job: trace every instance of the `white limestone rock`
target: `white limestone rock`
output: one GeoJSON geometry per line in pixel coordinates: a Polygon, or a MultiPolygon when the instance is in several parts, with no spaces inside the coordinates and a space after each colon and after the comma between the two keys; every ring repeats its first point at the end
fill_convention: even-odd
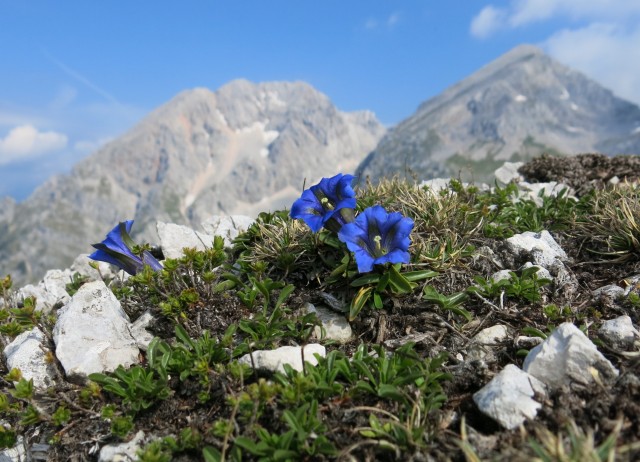
{"type": "Polygon", "coordinates": [[[78,273],[82,276],[88,277],[90,281],[100,280],[104,278],[112,278],[116,275],[112,270],[112,266],[108,263],[100,261],[96,261],[89,258],[89,254],[80,254],[73,262],[70,268],[72,274],[78,273]],[[92,265],[96,265],[97,264],[99,271],[95,269],[92,265]]]}
{"type": "Polygon", "coordinates": [[[625,295],[625,289],[614,284],[612,284],[595,289],[592,293],[594,297],[598,300],[605,298],[610,300],[615,301],[625,295]]]}
{"type": "Polygon", "coordinates": [[[492,278],[493,282],[498,282],[504,280],[509,280],[512,278],[511,274],[512,270],[505,269],[503,270],[498,271],[491,275],[491,280],[492,278]]]}
{"type": "Polygon", "coordinates": [[[474,336],[469,346],[467,360],[483,360],[491,357],[493,347],[508,338],[509,334],[507,326],[499,324],[483,329],[474,336]]]}
{"type": "Polygon", "coordinates": [[[36,285],[29,284],[18,290],[18,297],[23,299],[29,297],[36,297],[36,310],[41,311],[45,314],[49,314],[56,304],[65,303],[69,300],[69,295],[66,290],[66,285],[72,281],[73,273],[69,270],[60,270],[56,269],[47,271],[43,279],[36,285]]]}
{"type": "Polygon", "coordinates": [[[87,375],[97,372],[112,371],[119,365],[126,367],[138,362],[139,350],[130,332],[130,325],[128,317],[113,294],[102,281],[95,281],[82,286],[66,305],[58,311],[58,319],[53,330],[53,336],[56,347],[56,355],[65,370],[67,377],[70,381],[84,382],[87,375]]]}
{"type": "Polygon", "coordinates": [[[138,431],[134,437],[130,441],[115,445],[106,445],[101,448],[98,461],[101,462],[129,462],[138,460],[137,451],[143,447],[147,442],[148,438],[145,437],[144,431],[138,431]]]}
{"type": "Polygon", "coordinates": [[[519,182],[523,180],[523,178],[517,170],[524,165],[524,162],[505,162],[500,168],[496,169],[494,173],[496,180],[504,184],[508,184],[512,181],[519,182]]]}
{"type": "Polygon", "coordinates": [[[137,345],[140,350],[147,351],[147,349],[154,337],[152,334],[147,331],[147,328],[153,319],[154,319],[151,313],[147,311],[140,316],[135,322],[131,324],[130,331],[132,336],[135,340],[137,345]]]}
{"type": "Polygon", "coordinates": [[[303,347],[295,346],[286,346],[278,348],[274,350],[257,350],[250,354],[246,354],[237,361],[259,369],[275,372],[284,372],[284,365],[289,364],[294,370],[303,371],[303,361],[302,357],[304,353],[304,361],[317,366],[316,352],[321,357],[326,357],[326,351],[325,347],[319,344],[309,344],[303,347]]]}
{"type": "Polygon", "coordinates": [[[530,374],[537,378],[551,388],[556,389],[566,386],[580,385],[587,386],[593,384],[595,380],[605,383],[610,382],[618,376],[619,372],[598,350],[596,346],[573,323],[563,323],[553,331],[551,335],[540,345],[532,349],[524,360],[523,369],[530,374]]]}
{"type": "Polygon", "coordinates": [[[528,258],[533,264],[541,266],[550,270],[565,266],[561,263],[568,260],[568,257],[564,250],[559,246],[548,231],[544,230],[538,233],[528,231],[524,233],[518,234],[506,239],[506,243],[511,252],[517,255],[524,253],[530,258],[528,258]]]}
{"type": "Polygon", "coordinates": [[[440,191],[449,189],[451,178],[434,178],[432,179],[423,181],[419,184],[419,188],[428,187],[430,192],[436,195],[439,194],[440,191]]]}
{"type": "Polygon", "coordinates": [[[17,437],[16,444],[12,448],[8,448],[0,451],[0,462],[25,462],[32,459],[28,459],[24,444],[24,439],[21,435],[17,437]]]}
{"type": "Polygon", "coordinates": [[[633,326],[631,318],[626,315],[614,319],[605,321],[598,331],[598,336],[611,346],[626,348],[632,346],[636,340],[640,338],[640,334],[637,329],[633,326]]]}
{"type": "Polygon", "coordinates": [[[322,325],[314,327],[314,334],[317,339],[327,339],[334,340],[340,343],[345,343],[351,340],[353,335],[352,329],[345,316],[322,306],[316,306],[310,303],[306,303],[303,307],[304,312],[315,313],[322,325]]]}
{"type": "Polygon", "coordinates": [[[473,395],[473,400],[481,411],[495,420],[505,428],[510,430],[516,428],[528,419],[534,419],[542,405],[535,396],[546,397],[545,385],[513,364],[509,364],[486,385],[473,395]]]}
{"type": "Polygon", "coordinates": [[[254,223],[254,219],[245,215],[234,215],[230,216],[214,216],[202,223],[203,229],[209,234],[215,236],[220,236],[224,238],[225,246],[231,246],[232,242],[240,233],[245,231],[254,223]]]}
{"type": "Polygon", "coordinates": [[[165,258],[170,258],[175,259],[184,257],[183,248],[195,248],[198,250],[204,250],[213,246],[213,235],[198,232],[188,227],[170,223],[166,223],[157,221],[157,230],[160,241],[160,245],[164,254],[165,258]]]}
{"type": "Polygon", "coordinates": [[[15,368],[19,369],[26,380],[32,379],[35,388],[45,389],[55,384],[56,371],[52,364],[46,361],[46,351],[48,351],[46,344],[46,339],[42,331],[36,327],[19,335],[5,348],[3,353],[6,359],[8,368],[11,369],[15,368]]]}
{"type": "Polygon", "coordinates": [[[547,269],[539,265],[535,265],[530,262],[526,262],[518,271],[522,271],[529,268],[534,267],[538,269],[539,270],[535,273],[538,279],[548,279],[553,281],[554,279],[553,277],[547,269]]]}
{"type": "Polygon", "coordinates": [[[522,194],[535,202],[537,206],[543,206],[543,200],[540,196],[542,190],[542,196],[556,197],[562,190],[566,189],[565,196],[575,198],[575,191],[567,185],[553,181],[542,183],[530,183],[522,181],[517,184],[522,194]]]}

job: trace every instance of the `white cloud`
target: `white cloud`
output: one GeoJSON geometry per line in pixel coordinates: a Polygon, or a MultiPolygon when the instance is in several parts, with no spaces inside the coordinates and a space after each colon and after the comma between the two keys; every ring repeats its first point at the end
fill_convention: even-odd
{"type": "Polygon", "coordinates": [[[585,27],[577,29],[564,29],[554,34],[542,44],[547,53],[569,66],[579,70],[611,89],[619,96],[640,104],[640,61],[636,58],[640,49],[640,25],[633,29],[610,23],[593,23],[585,27]]]}
{"type": "Polygon", "coordinates": [[[501,29],[521,27],[533,23],[558,18],[573,21],[624,21],[634,17],[640,16],[640,0],[511,0],[505,8],[498,8],[491,5],[486,6],[472,19],[470,31],[473,36],[480,38],[485,38],[501,29]]]}
{"type": "Polygon", "coordinates": [[[40,132],[33,125],[22,125],[12,129],[4,138],[0,138],[0,165],[7,164],[20,160],[25,160],[48,152],[55,151],[65,148],[67,144],[67,135],[53,131],[40,132]]]}
{"type": "Polygon", "coordinates": [[[368,17],[364,24],[364,28],[368,30],[376,30],[385,27],[388,29],[392,29],[400,22],[401,18],[401,13],[395,12],[391,14],[385,19],[381,20],[373,17],[368,17]]]}
{"type": "Polygon", "coordinates": [[[398,23],[399,22],[401,17],[400,13],[397,12],[392,14],[388,17],[386,22],[388,27],[391,28],[395,27],[398,23]]]}
{"type": "Polygon", "coordinates": [[[489,5],[482,9],[478,15],[473,18],[470,29],[472,35],[478,38],[485,38],[489,36],[499,29],[504,20],[505,15],[505,11],[489,5]]]}

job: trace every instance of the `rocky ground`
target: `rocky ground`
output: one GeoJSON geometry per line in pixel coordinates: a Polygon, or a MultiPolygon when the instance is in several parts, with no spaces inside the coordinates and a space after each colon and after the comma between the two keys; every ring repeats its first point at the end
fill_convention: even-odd
{"type": "MultiPolygon", "coordinates": [[[[0,440],[6,448],[2,460],[115,460],[115,452],[144,460],[527,460],[638,460],[640,456],[640,222],[639,157],[608,158],[594,154],[565,159],[541,157],[520,168],[505,166],[496,176],[510,185],[488,191],[455,183],[439,191],[435,182],[428,188],[392,182],[358,192],[360,209],[378,202],[415,219],[411,263],[400,271],[415,284],[406,287],[394,275],[383,288],[384,270],[373,271],[374,279],[362,282],[339,243],[327,231],[314,236],[301,222],[265,215],[227,251],[214,247],[166,264],[163,274],[144,272],[122,283],[103,264],[100,275],[81,258],[70,271],[54,273],[42,285],[12,292],[5,278],[2,318],[3,354],[0,440]],[[97,327],[96,344],[64,344],[76,330],[84,342],[100,320],[86,317],[95,306],[101,320],[109,310],[131,335],[97,357],[109,363],[89,367],[84,353],[94,351],[105,328],[97,327]],[[25,378],[34,362],[34,391],[11,370],[18,365],[8,352],[16,349],[15,333],[35,326],[43,332],[35,341],[35,353],[19,364],[25,378]],[[301,372],[279,369],[257,352],[293,346],[283,359],[301,372]],[[38,310],[52,310],[50,316],[36,317],[22,298],[35,294],[38,310]],[[87,376],[97,370],[113,370],[119,363],[128,366],[117,375],[87,376]],[[546,183],[544,199],[535,184],[553,181],[571,187],[546,183]],[[325,338],[317,339],[317,324],[323,324],[325,338]],[[365,299],[360,312],[355,309],[357,299],[365,299]],[[302,366],[302,359],[320,364],[302,366]]],[[[169,257],[171,240],[197,248],[210,236],[176,228],[162,237],[161,250],[169,257]]]]}

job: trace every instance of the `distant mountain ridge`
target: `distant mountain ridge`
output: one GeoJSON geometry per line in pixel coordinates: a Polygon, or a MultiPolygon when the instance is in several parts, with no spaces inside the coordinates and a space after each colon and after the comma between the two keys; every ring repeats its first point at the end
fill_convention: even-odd
{"type": "Polygon", "coordinates": [[[422,179],[466,173],[470,166],[473,170],[472,178],[479,181],[489,180],[489,174],[505,161],[525,161],[545,152],[562,156],[587,152],[603,152],[609,155],[640,152],[640,107],[622,99],[580,73],[557,62],[532,45],[520,45],[440,94],[422,103],[414,114],[389,131],[358,168],[357,173],[361,179],[368,177],[375,180],[384,176],[397,175],[404,177],[414,175],[422,179]]]}
{"type": "Polygon", "coordinates": [[[48,268],[67,267],[78,253],[92,251],[90,244],[101,240],[118,221],[135,218],[134,237],[155,242],[155,224],[157,220],[199,227],[201,222],[216,214],[256,213],[260,211],[288,206],[300,192],[305,179],[308,185],[322,177],[341,172],[353,172],[360,161],[375,147],[385,130],[371,112],[344,113],[338,110],[325,95],[304,82],[275,82],[255,84],[245,80],[236,80],[214,92],[203,88],[185,91],[154,111],[129,132],[108,144],[76,165],[70,174],[51,178],[22,203],[16,204],[9,199],[2,199],[7,208],[0,215],[0,274],[12,274],[17,281],[24,282],[41,277],[48,268]]]}

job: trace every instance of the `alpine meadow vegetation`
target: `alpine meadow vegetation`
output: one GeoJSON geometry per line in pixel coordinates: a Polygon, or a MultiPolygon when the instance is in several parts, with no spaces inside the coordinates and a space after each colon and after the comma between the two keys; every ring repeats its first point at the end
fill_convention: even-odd
{"type": "MultiPolygon", "coordinates": [[[[203,250],[185,248],[183,257],[169,260],[128,237],[134,220],[120,222],[96,248],[90,258],[111,263],[128,274],[104,280],[132,321],[149,312],[154,318],[148,329],[155,336],[136,365],[90,375],[84,384],[68,383],[56,355],[51,333],[56,315],[41,315],[30,298],[19,299],[9,275],[0,280],[0,341],[4,349],[20,333],[36,328],[44,333],[48,359],[60,378],[49,389],[39,390],[17,370],[2,366],[0,401],[0,448],[10,448],[22,440],[48,445],[48,460],[94,460],[101,446],[131,441],[141,430],[146,437],[136,451],[139,461],[202,460],[207,461],[510,460],[606,461],[640,458],[639,376],[638,369],[639,342],[625,351],[604,345],[596,333],[603,321],[626,313],[637,326],[640,285],[628,278],[640,272],[640,185],[627,182],[574,196],[566,189],[556,195],[524,196],[515,183],[485,189],[453,180],[442,190],[397,178],[353,188],[354,176],[338,174],[304,190],[290,210],[263,213],[227,247],[218,236],[203,250]],[[520,365],[529,350],[564,321],[576,324],[624,374],[614,387],[559,391],[548,398],[544,411],[515,430],[505,430],[478,410],[471,397],[507,364],[520,365]],[[578,284],[574,289],[505,252],[505,240],[519,233],[549,231],[571,258],[567,266],[578,284]],[[320,343],[326,348],[326,356],[303,357],[301,371],[286,364],[278,371],[253,368],[253,353],[264,350],[320,343]],[[498,341],[484,359],[467,359],[475,334],[497,323],[508,327],[510,339],[498,341]],[[304,308],[310,304],[324,306],[347,322],[353,334],[348,342],[329,339],[321,314],[304,308]],[[625,281],[632,287],[624,300],[600,300],[593,295],[593,289],[625,281]],[[496,271],[510,269],[504,278],[495,279],[496,271]],[[533,344],[517,343],[514,339],[527,337],[533,344]]],[[[87,281],[79,275],[69,282],[68,290],[73,293],[87,281]]]]}

